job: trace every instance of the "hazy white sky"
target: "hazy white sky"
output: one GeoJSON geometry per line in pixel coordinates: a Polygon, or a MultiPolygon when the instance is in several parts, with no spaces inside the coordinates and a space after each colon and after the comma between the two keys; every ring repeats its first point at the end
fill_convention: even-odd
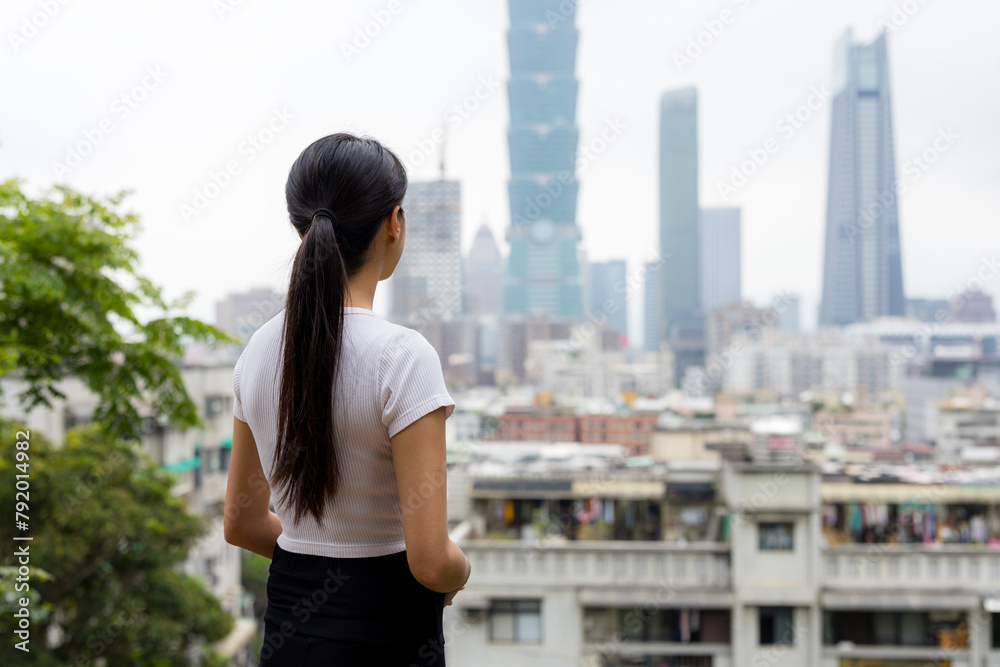
{"type": "MultiPolygon", "coordinates": [[[[211,320],[218,297],[255,286],[284,287],[297,240],[284,211],[283,188],[288,169],[300,150],[320,136],[342,130],[371,134],[395,149],[408,165],[411,181],[436,177],[439,153],[434,130],[448,126],[447,175],[463,182],[463,248],[484,219],[501,240],[508,220],[506,1],[502,0],[366,0],[348,3],[261,0],[83,1],[5,0],[0,11],[0,69],[5,91],[0,113],[0,178],[23,177],[32,192],[61,181],[94,195],[134,188],[131,206],[142,217],[141,269],[171,297],[197,290],[193,315],[211,320]],[[463,103],[474,110],[457,116],[454,106],[463,103]],[[371,26],[367,45],[357,35],[378,18],[371,26]],[[79,161],[69,153],[83,143],[79,161]]],[[[700,194],[703,205],[737,205],[743,208],[743,283],[746,296],[762,302],[781,289],[803,294],[805,323],[813,323],[820,289],[830,109],[823,103],[792,133],[777,124],[809,100],[813,87],[829,86],[834,40],[849,26],[866,41],[888,20],[898,176],[908,184],[900,202],[906,296],[948,296],[999,251],[1000,50],[996,40],[1000,4],[976,0],[713,1],[581,0],[578,5],[578,123],[584,145],[599,136],[609,121],[623,128],[581,175],[579,218],[589,259],[627,258],[634,272],[657,244],[658,199],[657,184],[658,97],[667,89],[696,84],[700,97],[700,194]],[[773,137],[779,149],[725,202],[717,187],[747,155],[773,137]],[[932,148],[940,130],[950,128],[955,140],[925,169],[903,169],[910,158],[932,148]],[[681,67],[675,57],[707,29],[702,52],[681,67]]],[[[998,295],[1000,275],[986,285],[998,295]]],[[[384,312],[384,288],[375,305],[384,312]]]]}

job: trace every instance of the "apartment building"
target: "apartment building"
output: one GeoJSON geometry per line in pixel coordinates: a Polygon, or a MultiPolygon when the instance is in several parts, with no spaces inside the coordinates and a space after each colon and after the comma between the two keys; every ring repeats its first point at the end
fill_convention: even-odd
{"type": "Polygon", "coordinates": [[[756,666],[875,667],[1000,667],[1000,471],[918,473],[908,467],[873,484],[858,476],[829,472],[808,461],[797,446],[787,449],[788,433],[767,434],[767,425],[754,428],[753,460],[641,462],[615,449],[562,449],[562,453],[522,452],[501,464],[474,444],[460,472],[468,508],[459,543],[472,562],[472,579],[444,614],[448,662],[479,665],[542,665],[734,667],[756,666]]]}
{"type": "MultiPolygon", "coordinates": [[[[142,422],[144,450],[165,470],[176,474],[177,481],[171,493],[184,501],[188,511],[205,515],[209,520],[209,531],[190,551],[184,565],[185,573],[203,580],[206,589],[221,601],[223,607],[236,618],[235,629],[217,647],[236,666],[253,664],[252,643],[258,630],[256,621],[252,617],[252,599],[244,593],[241,583],[241,548],[226,543],[223,532],[223,513],[233,429],[233,363],[223,351],[214,356],[204,356],[194,363],[188,358],[179,368],[187,393],[198,408],[206,426],[203,430],[189,429],[179,431],[150,416],[142,422]]],[[[42,433],[56,444],[63,443],[67,429],[88,420],[97,404],[94,397],[83,383],[73,377],[59,383],[58,388],[67,398],[54,400],[51,408],[40,406],[26,413],[14,403],[4,408],[4,416],[22,421],[42,433]]],[[[3,378],[5,395],[13,396],[23,391],[23,383],[13,375],[3,378]]]]}

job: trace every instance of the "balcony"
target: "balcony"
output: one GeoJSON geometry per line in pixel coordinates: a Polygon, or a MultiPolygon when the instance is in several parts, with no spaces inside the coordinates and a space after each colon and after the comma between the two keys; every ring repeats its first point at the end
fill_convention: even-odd
{"type": "Polygon", "coordinates": [[[466,540],[461,545],[471,562],[478,586],[551,587],[555,586],[622,587],[654,587],[664,585],[674,588],[694,588],[705,590],[728,591],[730,584],[730,555],[728,545],[713,543],[691,543],[684,545],[644,542],[609,541],[599,542],[566,542],[542,539],[536,542],[513,540],[466,540]]]}
{"type": "Polygon", "coordinates": [[[994,590],[1000,578],[1000,550],[979,546],[941,546],[866,544],[825,549],[822,554],[822,580],[825,587],[863,590],[894,589],[912,589],[918,586],[921,590],[934,592],[955,591],[978,593],[994,590]]]}

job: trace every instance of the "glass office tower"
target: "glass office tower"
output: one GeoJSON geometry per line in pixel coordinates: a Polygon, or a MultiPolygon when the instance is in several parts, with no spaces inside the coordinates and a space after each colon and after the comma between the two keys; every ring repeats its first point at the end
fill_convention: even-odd
{"type": "Polygon", "coordinates": [[[740,209],[736,207],[714,207],[700,209],[699,233],[700,257],[701,305],[704,313],[708,316],[712,309],[740,301],[742,297],[741,288],[741,234],[740,209]]]}
{"type": "Polygon", "coordinates": [[[511,224],[507,234],[510,250],[504,288],[504,313],[509,316],[545,312],[550,319],[581,321],[583,317],[583,298],[577,247],[581,235],[576,224],[577,183],[575,169],[578,135],[575,119],[578,84],[575,77],[577,34],[575,27],[575,4],[552,0],[509,0],[510,26],[508,38],[511,77],[508,86],[510,115],[509,144],[511,178],[509,185],[511,224]]]}
{"type": "Polygon", "coordinates": [[[661,268],[658,272],[659,286],[659,315],[660,339],[668,342],[674,354],[676,378],[683,378],[687,367],[701,365],[704,361],[704,321],[700,300],[701,258],[699,237],[697,106],[697,90],[690,87],[666,92],[661,98],[659,147],[660,237],[661,268]]]}
{"type": "Polygon", "coordinates": [[[407,223],[405,250],[392,276],[392,319],[398,323],[434,320],[450,320],[461,312],[462,305],[460,221],[461,217],[460,197],[461,193],[460,182],[452,180],[437,180],[424,182],[410,182],[402,206],[406,213],[407,223]]]}
{"type": "Polygon", "coordinates": [[[849,29],[837,44],[833,93],[823,289],[819,318],[820,325],[844,325],[881,316],[904,316],[905,304],[902,276],[888,61],[885,32],[870,44],[855,44],[849,29]]]}

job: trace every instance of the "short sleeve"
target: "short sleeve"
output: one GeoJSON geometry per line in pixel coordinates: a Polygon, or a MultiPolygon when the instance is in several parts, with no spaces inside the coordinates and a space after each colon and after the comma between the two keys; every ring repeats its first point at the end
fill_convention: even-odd
{"type": "Polygon", "coordinates": [[[449,417],[456,406],[447,390],[439,357],[432,345],[416,330],[406,329],[389,340],[382,353],[379,370],[379,387],[382,406],[382,420],[387,429],[390,438],[421,417],[441,407],[446,407],[445,416],[449,417]]]}
{"type": "Polygon", "coordinates": [[[233,376],[233,383],[234,397],[233,412],[234,416],[241,421],[246,422],[244,415],[241,395],[240,382],[243,364],[248,348],[244,348],[235,365],[233,376]]]}

